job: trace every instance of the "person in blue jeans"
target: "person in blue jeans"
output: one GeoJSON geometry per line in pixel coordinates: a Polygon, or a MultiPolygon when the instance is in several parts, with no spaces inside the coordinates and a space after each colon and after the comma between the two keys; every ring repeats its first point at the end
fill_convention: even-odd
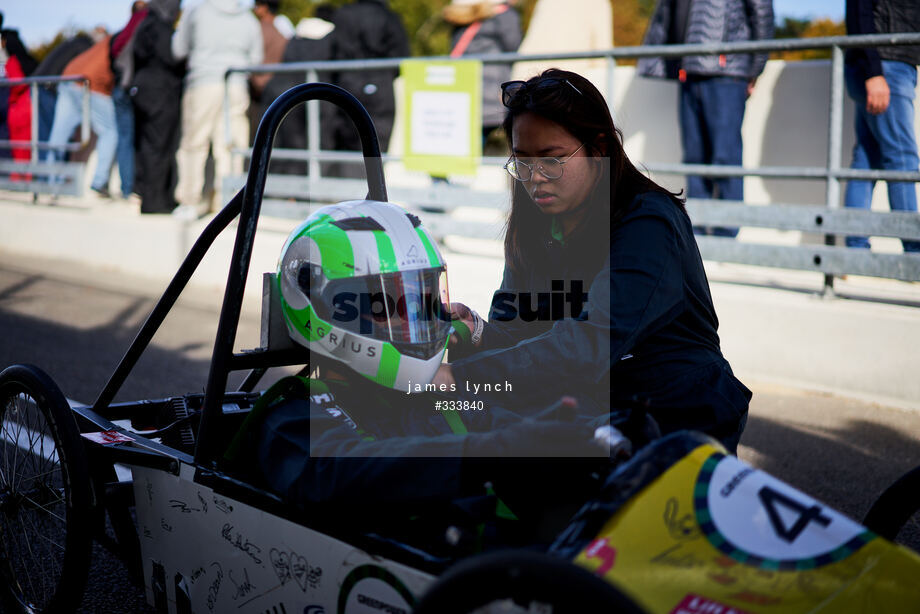
{"type": "MultiPolygon", "coordinates": [[[[914,111],[913,103],[917,82],[917,65],[920,61],[920,47],[904,47],[850,49],[846,55],[845,78],[848,94],[855,103],[855,140],[851,168],[902,171],[917,171],[920,161],[913,125],[914,111]]],[[[848,0],[846,7],[847,34],[860,34],[920,31],[920,6],[913,0],[848,0]]],[[[912,182],[888,182],[889,205],[892,210],[917,212],[916,185],[912,182]]],[[[870,209],[874,180],[850,180],[847,185],[844,203],[847,208],[870,209]]],[[[849,247],[869,249],[870,245],[867,236],[848,236],[845,243],[849,247]]],[[[904,252],[920,252],[920,240],[902,240],[904,252]]]]}
{"type": "MultiPolygon", "coordinates": [[[[109,197],[108,183],[115,157],[118,138],[114,105],[111,97],[91,90],[90,94],[90,122],[93,130],[97,135],[96,151],[98,156],[97,165],[90,187],[101,196],[109,197]]],[[[84,92],[82,87],[71,82],[66,82],[59,86],[52,129],[49,138],[50,149],[46,157],[50,161],[62,161],[66,155],[62,148],[68,143],[71,135],[82,119],[82,100],[84,92]]]]}
{"type": "MultiPolygon", "coordinates": [[[[739,166],[743,164],[743,147],[741,130],[748,93],[749,80],[738,77],[715,77],[688,75],[679,84],[679,114],[684,164],[709,164],[739,166]]],[[[743,201],[743,177],[710,177],[687,175],[687,198],[714,199],[743,201]]],[[[694,233],[734,237],[738,233],[738,228],[708,227],[694,226],[694,233]]]]}
{"type": "MultiPolygon", "coordinates": [[[[767,54],[702,55],[671,58],[652,57],[639,59],[638,72],[644,76],[679,80],[679,114],[684,163],[741,166],[743,148],[741,131],[746,101],[767,60],[767,54]]],[[[724,43],[769,39],[773,37],[774,24],[772,0],[659,0],[643,41],[645,45],[724,43]]],[[[688,175],[686,197],[692,198],[743,201],[743,177],[704,177],[688,175]]],[[[737,235],[738,228],[708,227],[694,225],[694,233],[733,237],[737,235]]]]}
{"type": "Polygon", "coordinates": [[[129,91],[120,86],[114,86],[112,96],[113,106],[115,115],[116,129],[118,136],[116,151],[116,155],[119,173],[122,196],[127,199],[134,191],[135,159],[134,136],[135,128],[133,104],[129,91]]]}
{"type": "MultiPolygon", "coordinates": [[[[97,137],[96,149],[98,157],[96,169],[91,184],[92,189],[101,196],[109,198],[108,183],[115,157],[118,138],[114,105],[111,96],[114,80],[110,65],[109,54],[110,37],[107,36],[69,62],[61,76],[85,76],[89,82],[90,124],[97,137]]],[[[82,118],[83,85],[72,82],[64,82],[59,86],[53,123],[49,140],[50,148],[45,159],[49,161],[59,161],[64,159],[66,154],[65,147],[82,118]]]]}
{"type": "Polygon", "coordinates": [[[132,5],[131,18],[125,27],[111,38],[110,54],[111,66],[115,80],[112,94],[118,137],[116,153],[122,196],[127,199],[135,190],[135,126],[133,102],[130,93],[131,86],[134,75],[134,38],[138,27],[148,14],[147,3],[142,0],[136,0],[132,5]]]}
{"type": "MultiPolygon", "coordinates": [[[[62,42],[47,54],[34,71],[31,76],[59,76],[70,61],[93,45],[93,40],[87,33],[80,33],[62,42]]],[[[58,90],[54,84],[46,84],[38,88],[39,98],[38,108],[39,114],[39,141],[47,142],[49,137],[54,117],[54,112],[58,90]]]]}

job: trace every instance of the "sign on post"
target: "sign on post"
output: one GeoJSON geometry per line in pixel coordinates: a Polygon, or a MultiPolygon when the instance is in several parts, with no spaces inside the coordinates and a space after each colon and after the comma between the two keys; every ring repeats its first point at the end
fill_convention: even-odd
{"type": "Polygon", "coordinates": [[[439,62],[408,60],[401,63],[407,109],[405,127],[406,150],[403,162],[407,169],[423,171],[435,176],[442,176],[462,174],[475,175],[482,152],[481,129],[481,82],[482,62],[474,60],[464,60],[439,62]]]}

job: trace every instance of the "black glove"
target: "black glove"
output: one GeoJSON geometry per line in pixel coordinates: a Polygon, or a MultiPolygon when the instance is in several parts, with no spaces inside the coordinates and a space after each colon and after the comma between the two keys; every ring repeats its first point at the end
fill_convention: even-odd
{"type": "Polygon", "coordinates": [[[598,479],[610,465],[608,447],[594,439],[594,429],[586,419],[577,420],[577,402],[572,397],[565,397],[535,416],[494,431],[467,435],[464,445],[464,458],[461,467],[461,479],[468,492],[481,492],[484,485],[490,485],[517,517],[539,535],[554,535],[581,504],[595,493],[601,483],[598,479]],[[557,515],[564,521],[547,529],[541,525],[557,515]],[[559,516],[555,508],[565,508],[559,516]],[[565,507],[573,502],[576,508],[565,507]]]}

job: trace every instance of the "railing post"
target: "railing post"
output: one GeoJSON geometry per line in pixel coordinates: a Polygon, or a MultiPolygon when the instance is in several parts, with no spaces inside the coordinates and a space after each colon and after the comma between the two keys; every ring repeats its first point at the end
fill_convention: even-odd
{"type": "MultiPolygon", "coordinates": [[[[39,92],[37,83],[34,82],[30,84],[30,104],[31,108],[30,125],[30,137],[31,153],[30,160],[33,165],[38,162],[38,148],[37,144],[38,138],[38,112],[39,108],[38,99],[39,92]]],[[[32,192],[33,203],[38,201],[38,192],[32,192]]],[[[34,176],[26,175],[30,177],[30,183],[33,185],[34,176]]]]}
{"type": "MultiPolygon", "coordinates": [[[[840,168],[842,141],[843,99],[843,62],[844,56],[842,48],[838,45],[834,45],[832,49],[830,106],[829,123],[826,186],[826,205],[828,209],[839,209],[840,191],[840,180],[835,174],[840,168]]],[[[833,294],[834,276],[830,274],[825,274],[822,295],[833,294]]],[[[835,236],[828,233],[825,237],[825,245],[835,246],[835,236]]]]}
{"type": "MultiPolygon", "coordinates": [[[[321,177],[321,167],[318,155],[321,148],[320,129],[320,111],[319,107],[320,101],[313,99],[306,102],[307,127],[308,149],[310,156],[308,164],[308,174],[310,183],[321,177]]],[[[306,83],[314,83],[319,81],[318,72],[316,69],[309,69],[306,73],[306,83]]]]}
{"type": "Polygon", "coordinates": [[[615,80],[616,58],[609,54],[605,56],[606,82],[606,98],[611,116],[616,121],[614,106],[615,80]]]}
{"type": "MultiPolygon", "coordinates": [[[[222,111],[224,130],[224,137],[225,145],[230,154],[230,167],[231,173],[235,163],[234,159],[237,154],[234,151],[230,115],[229,109],[230,105],[229,82],[231,72],[229,70],[224,76],[224,85],[222,111]]],[[[220,197],[223,193],[223,187],[222,183],[224,178],[216,176],[218,171],[215,166],[215,182],[218,186],[217,190],[215,194],[220,197]]],[[[246,167],[244,162],[243,168],[246,167]]]]}
{"type": "Polygon", "coordinates": [[[33,164],[38,162],[38,144],[39,112],[39,87],[37,83],[33,82],[30,87],[31,121],[30,131],[31,161],[33,164]]]}

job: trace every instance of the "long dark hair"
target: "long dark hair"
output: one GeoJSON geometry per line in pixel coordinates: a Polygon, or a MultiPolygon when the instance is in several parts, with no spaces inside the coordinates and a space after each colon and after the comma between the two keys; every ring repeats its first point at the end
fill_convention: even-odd
{"type": "MultiPolygon", "coordinates": [[[[614,125],[606,100],[591,82],[578,73],[552,68],[527,81],[505,100],[507,109],[503,127],[510,141],[515,119],[525,113],[534,113],[558,124],[583,143],[588,155],[606,159],[597,182],[584,205],[587,209],[585,216],[571,235],[572,243],[588,250],[609,245],[609,231],[628,210],[638,194],[651,191],[664,193],[680,208],[684,202],[675,194],[658,185],[635,167],[625,154],[621,131],[614,125]]],[[[504,247],[506,263],[517,273],[542,264],[550,221],[534,204],[522,183],[514,181],[511,209],[507,220],[504,247]]]]}

